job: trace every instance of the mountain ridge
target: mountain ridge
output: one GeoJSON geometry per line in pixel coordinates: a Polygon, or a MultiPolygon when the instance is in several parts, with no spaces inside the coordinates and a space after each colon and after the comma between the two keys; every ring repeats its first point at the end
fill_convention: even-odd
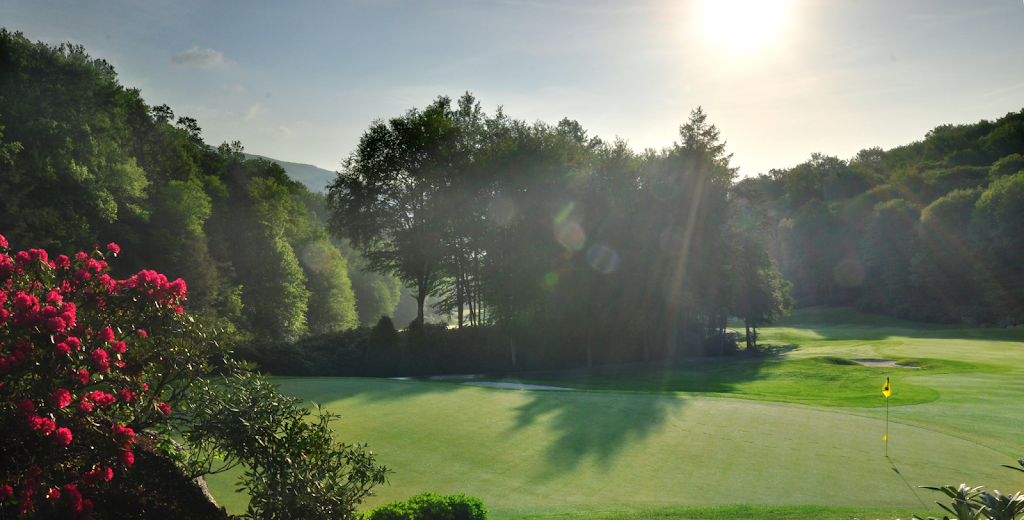
{"type": "Polygon", "coordinates": [[[247,159],[261,158],[279,164],[287,173],[291,179],[300,182],[312,191],[321,192],[326,191],[326,187],[335,177],[336,173],[310,164],[290,162],[276,159],[267,156],[245,153],[247,159]]]}

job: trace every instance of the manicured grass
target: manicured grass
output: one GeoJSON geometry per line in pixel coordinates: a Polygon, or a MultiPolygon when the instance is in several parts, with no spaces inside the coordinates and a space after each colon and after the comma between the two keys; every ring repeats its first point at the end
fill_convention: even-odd
{"type": "Polygon", "coordinates": [[[680,507],[626,511],[599,511],[579,514],[524,517],[533,520],[561,519],[570,520],[721,520],[744,519],[773,520],[849,520],[853,518],[881,520],[910,519],[914,513],[906,510],[837,507],[802,505],[795,506],[757,505],[744,504],[742,505],[702,507],[680,507]]]}
{"type": "MultiPolygon", "coordinates": [[[[282,392],[322,404],[343,418],[335,427],[341,440],[367,443],[394,472],[367,508],[427,491],[446,493],[464,492],[482,498],[495,518],[580,516],[590,518],[907,518],[909,513],[937,515],[939,494],[916,488],[920,485],[981,484],[1003,491],[1024,490],[1024,474],[1003,469],[1024,450],[1024,346],[1019,332],[919,325],[842,310],[803,310],[762,334],[762,342],[797,345],[768,360],[730,360],[665,377],[665,372],[580,377],[577,392],[507,390],[440,383],[338,378],[280,379],[282,392]],[[906,359],[923,369],[879,369],[846,364],[844,358],[906,359]],[[886,374],[893,379],[889,458],[884,457],[885,408],[879,392],[886,374]]],[[[210,478],[211,491],[232,512],[243,510],[246,497],[232,492],[231,475],[210,478]]]]}
{"type": "MultiPolygon", "coordinates": [[[[919,485],[968,482],[983,483],[1003,490],[1024,489],[1024,476],[999,467],[1013,459],[964,439],[898,423],[890,425],[890,460],[884,457],[884,421],[824,409],[790,404],[666,394],[591,392],[523,391],[404,381],[329,378],[282,380],[282,391],[321,403],[344,419],[336,426],[340,439],[367,443],[395,471],[368,508],[429,490],[446,494],[464,492],[482,498],[496,518],[601,510],[631,510],[669,506],[726,505],[741,503],[788,505],[810,504],[858,507],[887,507],[935,513],[931,493],[915,488],[919,485]]],[[[210,483],[216,497],[231,496],[229,482],[213,478],[210,483]]]]}
{"type": "MultiPolygon", "coordinates": [[[[562,376],[540,376],[501,379],[507,381],[566,387],[577,389],[624,392],[673,392],[829,406],[856,407],[884,407],[886,403],[880,389],[886,377],[890,378],[894,391],[890,404],[899,405],[919,404],[936,400],[940,394],[934,389],[904,381],[911,376],[974,372],[1003,372],[1007,369],[991,365],[936,359],[900,359],[899,363],[920,368],[915,369],[867,367],[842,358],[826,356],[802,359],[762,358],[729,359],[705,362],[679,368],[633,369],[619,372],[562,376]]],[[[461,381],[448,381],[457,384],[461,381]]]]}

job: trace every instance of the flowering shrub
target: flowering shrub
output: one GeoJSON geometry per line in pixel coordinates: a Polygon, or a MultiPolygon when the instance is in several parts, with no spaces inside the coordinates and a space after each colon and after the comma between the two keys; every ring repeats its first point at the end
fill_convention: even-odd
{"type": "Polygon", "coordinates": [[[182,311],[187,289],[183,280],[168,281],[164,275],[145,270],[123,281],[110,277],[107,259],[120,253],[117,244],[109,244],[105,251],[80,252],[71,258],[61,255],[53,259],[41,248],[9,254],[7,240],[0,236],[0,425],[0,517],[15,514],[91,519],[90,489],[110,481],[134,463],[135,433],[144,428],[165,426],[176,409],[180,409],[191,384],[208,370],[210,357],[223,353],[216,339],[182,311]]]}

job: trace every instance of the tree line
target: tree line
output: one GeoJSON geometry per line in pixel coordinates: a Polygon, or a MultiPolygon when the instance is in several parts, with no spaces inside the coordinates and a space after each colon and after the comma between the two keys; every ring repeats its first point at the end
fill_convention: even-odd
{"type": "Polygon", "coordinates": [[[21,34],[1,30],[0,35],[0,215],[0,228],[15,247],[44,247],[60,251],[114,242],[124,245],[126,252],[115,267],[122,274],[145,268],[159,270],[189,283],[189,310],[223,318],[245,336],[284,339],[350,328],[394,311],[401,287],[396,279],[349,271],[349,261],[357,266],[362,261],[354,251],[330,237],[323,223],[325,197],[292,180],[278,164],[262,159],[247,159],[239,142],[212,147],[204,142],[197,120],[176,116],[168,106],[147,106],[139,90],[121,87],[112,65],[89,57],[82,46],[34,44],[21,34]]]}
{"type": "Polygon", "coordinates": [[[487,115],[469,93],[456,101],[441,96],[427,107],[371,124],[325,194],[308,191],[273,161],[246,158],[240,143],[206,144],[197,120],[175,114],[168,106],[148,106],[138,90],[121,87],[110,64],[90,58],[81,46],[34,44],[20,34],[2,30],[0,44],[0,227],[13,245],[68,250],[114,241],[125,247],[115,269],[125,273],[148,267],[188,281],[190,311],[223,319],[246,337],[284,341],[371,324],[395,311],[403,285],[413,292],[418,314],[408,332],[411,358],[430,359],[431,352],[415,352],[415,345],[437,344],[438,330],[426,341],[423,318],[431,311],[502,343],[512,366],[575,366],[723,353],[729,344],[724,328],[729,315],[745,318],[753,332],[789,306],[788,286],[768,251],[775,224],[763,203],[739,186],[719,131],[698,108],[680,129],[680,141],[662,150],[632,151],[625,141],[594,138],[576,121],[526,123],[498,111],[487,115]]]}
{"type": "Polygon", "coordinates": [[[413,289],[422,319],[426,297],[438,294],[440,310],[453,314],[458,327],[485,327],[502,332],[514,365],[517,355],[529,357],[529,366],[577,366],[723,353],[729,341],[725,333],[727,317],[740,315],[753,328],[767,323],[789,306],[788,286],[766,249],[774,224],[762,204],[735,184],[736,173],[717,130],[698,107],[680,129],[680,140],[664,150],[632,151],[622,139],[609,142],[589,136],[578,122],[565,118],[556,125],[519,121],[499,110],[488,116],[469,92],[454,102],[443,95],[426,107],[370,125],[328,189],[329,229],[361,250],[368,270],[396,276],[413,289]]]}
{"type": "Polygon", "coordinates": [[[776,170],[740,181],[737,187],[761,197],[778,226],[770,248],[787,279],[794,283],[794,296],[800,305],[856,305],[862,309],[920,321],[1000,325],[1019,324],[1024,316],[1024,159],[1024,110],[991,121],[935,127],[923,140],[888,150],[866,148],[849,160],[818,154],[794,167],[776,170]]]}

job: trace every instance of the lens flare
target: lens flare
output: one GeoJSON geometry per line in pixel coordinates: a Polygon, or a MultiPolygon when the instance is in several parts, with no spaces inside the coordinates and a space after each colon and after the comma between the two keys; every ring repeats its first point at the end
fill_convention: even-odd
{"type": "Polygon", "coordinates": [[[603,244],[598,244],[588,249],[586,255],[587,260],[590,266],[599,272],[606,274],[610,274],[618,268],[619,264],[619,256],[615,250],[603,244]]]}
{"type": "Polygon", "coordinates": [[[557,284],[559,280],[559,276],[554,272],[549,272],[544,275],[543,279],[543,283],[549,287],[552,287],[557,284]]]}
{"type": "Polygon", "coordinates": [[[510,225],[518,214],[518,209],[516,205],[513,201],[502,197],[498,197],[492,202],[488,208],[488,216],[498,225],[503,227],[510,225]]]}
{"type": "Polygon", "coordinates": [[[566,223],[556,225],[555,232],[555,237],[560,244],[567,249],[574,251],[578,251],[583,248],[586,242],[586,234],[580,226],[574,223],[566,223]]]}
{"type": "Polygon", "coordinates": [[[569,201],[556,216],[554,220],[555,224],[561,224],[565,221],[575,208],[575,201],[569,201]]]}
{"type": "Polygon", "coordinates": [[[857,259],[848,258],[837,264],[833,271],[834,280],[841,285],[848,287],[854,287],[860,285],[863,281],[866,275],[863,265],[857,259]]]}
{"type": "Polygon", "coordinates": [[[302,250],[299,256],[299,260],[306,268],[319,273],[325,272],[332,265],[332,259],[330,253],[323,244],[311,243],[302,250]]]}

